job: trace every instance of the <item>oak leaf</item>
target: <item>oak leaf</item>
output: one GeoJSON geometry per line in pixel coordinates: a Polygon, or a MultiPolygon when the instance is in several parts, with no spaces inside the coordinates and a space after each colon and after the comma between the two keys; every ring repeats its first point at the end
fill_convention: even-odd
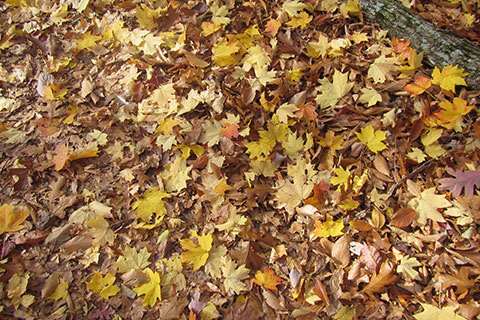
{"type": "Polygon", "coordinates": [[[393,274],[393,268],[391,264],[387,261],[382,263],[378,272],[379,273],[374,273],[371,278],[369,283],[362,290],[368,294],[379,293],[384,292],[389,286],[397,281],[398,278],[399,277],[393,274]]]}
{"type": "Polygon", "coordinates": [[[28,218],[29,214],[29,210],[16,210],[14,207],[7,204],[3,204],[0,208],[0,235],[6,232],[15,232],[23,229],[24,227],[23,222],[28,218]]]}
{"type": "Polygon", "coordinates": [[[142,306],[148,306],[153,307],[158,300],[162,300],[161,294],[160,277],[160,273],[153,271],[149,268],[145,270],[150,281],[143,284],[133,289],[137,294],[139,296],[144,295],[142,306]]]}
{"type": "Polygon", "coordinates": [[[440,189],[445,190],[449,190],[455,197],[459,196],[464,189],[465,196],[473,196],[474,194],[475,187],[480,189],[480,171],[467,170],[463,172],[459,170],[455,170],[451,168],[447,168],[446,171],[454,178],[444,178],[439,180],[440,184],[441,184],[440,189]]]}
{"type": "Polygon", "coordinates": [[[55,151],[56,153],[52,160],[55,166],[54,167],[55,170],[58,171],[62,170],[69,159],[69,157],[68,144],[64,143],[58,143],[55,151]]]}
{"type": "Polygon", "coordinates": [[[95,272],[90,281],[86,283],[88,288],[101,297],[108,300],[110,296],[114,296],[120,291],[120,287],[114,285],[116,277],[110,273],[108,273],[103,277],[99,272],[95,272]]]}

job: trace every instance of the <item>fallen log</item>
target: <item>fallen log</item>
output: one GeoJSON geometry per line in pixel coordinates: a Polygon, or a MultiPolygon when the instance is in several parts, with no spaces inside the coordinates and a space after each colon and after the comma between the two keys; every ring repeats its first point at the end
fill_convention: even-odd
{"type": "Polygon", "coordinates": [[[475,90],[480,90],[480,47],[476,45],[472,42],[449,31],[440,29],[433,24],[423,19],[416,15],[396,0],[360,0],[359,2],[362,7],[362,12],[365,20],[373,23],[377,23],[383,28],[398,38],[409,40],[412,47],[418,51],[425,51],[424,58],[425,63],[432,67],[436,66],[440,68],[449,65],[457,65],[470,74],[465,78],[469,87],[475,90]]]}

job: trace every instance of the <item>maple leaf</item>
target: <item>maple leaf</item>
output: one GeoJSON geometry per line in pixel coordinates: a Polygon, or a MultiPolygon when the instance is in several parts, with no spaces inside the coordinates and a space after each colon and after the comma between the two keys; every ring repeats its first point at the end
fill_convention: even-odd
{"type": "Polygon", "coordinates": [[[131,209],[136,210],[136,214],[138,218],[142,219],[146,223],[150,222],[151,218],[154,213],[159,217],[163,217],[166,213],[164,202],[164,198],[170,198],[170,195],[164,191],[160,191],[158,187],[152,187],[144,192],[141,199],[137,200],[133,205],[131,209]]]}
{"type": "Polygon", "coordinates": [[[446,200],[445,195],[438,195],[434,194],[435,188],[433,187],[422,191],[420,196],[412,199],[408,203],[408,207],[413,208],[417,213],[417,221],[420,226],[425,225],[427,219],[439,222],[445,222],[443,215],[437,209],[446,208],[452,206],[450,202],[446,200]]]}
{"type": "Polygon", "coordinates": [[[289,26],[293,27],[294,29],[300,27],[301,29],[305,29],[310,22],[311,22],[313,18],[309,14],[304,11],[302,11],[299,15],[291,17],[291,20],[286,23],[289,26]]]}
{"type": "Polygon", "coordinates": [[[102,245],[106,243],[112,244],[114,240],[114,232],[109,227],[108,221],[104,219],[101,215],[97,214],[96,213],[95,218],[88,220],[86,224],[89,228],[89,233],[94,239],[92,243],[95,245],[102,245]]]}
{"type": "Polygon", "coordinates": [[[287,0],[282,6],[282,11],[286,13],[291,17],[298,16],[301,11],[306,8],[306,5],[298,0],[287,0]]]}
{"type": "Polygon", "coordinates": [[[158,300],[162,301],[161,292],[160,279],[160,275],[157,271],[152,271],[149,267],[145,270],[150,281],[139,286],[133,289],[137,294],[139,296],[144,295],[142,306],[148,306],[153,307],[158,300]]]}
{"type": "Polygon", "coordinates": [[[146,248],[142,248],[139,252],[134,248],[129,247],[125,247],[123,256],[121,256],[117,259],[116,264],[118,268],[118,272],[123,273],[127,272],[133,269],[137,269],[142,270],[147,267],[150,263],[148,260],[151,255],[146,248]]]}
{"type": "Polygon", "coordinates": [[[312,41],[307,44],[306,48],[307,52],[306,51],[307,56],[314,58],[318,58],[320,57],[324,58],[327,54],[329,48],[329,44],[328,37],[324,36],[325,35],[320,34],[318,40],[319,41],[312,41]]]}
{"type": "Polygon", "coordinates": [[[343,218],[337,219],[339,220],[334,221],[332,216],[328,215],[325,222],[320,222],[319,220],[315,220],[315,229],[312,233],[312,234],[322,238],[327,238],[331,236],[334,237],[339,236],[345,234],[341,231],[344,227],[343,218]]]}
{"type": "Polygon", "coordinates": [[[467,85],[463,77],[470,73],[463,73],[464,69],[456,66],[448,65],[443,68],[441,72],[436,66],[432,73],[432,83],[439,86],[443,89],[449,91],[455,92],[455,85],[461,85],[465,86],[467,85]]]}
{"type": "Polygon", "coordinates": [[[86,49],[90,50],[91,47],[96,45],[98,41],[102,39],[102,37],[94,35],[91,34],[91,31],[89,31],[84,34],[83,34],[82,38],[76,41],[77,45],[76,49],[79,51],[86,49]]]}
{"type": "Polygon", "coordinates": [[[443,129],[432,129],[420,138],[422,143],[425,147],[425,153],[429,156],[433,158],[436,158],[442,155],[445,151],[438,142],[438,139],[441,137],[443,129]]]}
{"type": "Polygon", "coordinates": [[[383,83],[387,80],[393,80],[392,72],[396,71],[398,68],[397,63],[398,65],[398,58],[396,57],[388,58],[383,55],[375,59],[374,63],[370,65],[368,72],[368,78],[372,78],[375,84],[378,83],[383,83]]]}
{"type": "Polygon", "coordinates": [[[65,279],[60,279],[58,284],[55,290],[48,298],[48,299],[52,299],[56,301],[60,300],[61,299],[66,299],[66,298],[68,294],[68,289],[69,285],[68,281],[64,280],[65,279]]]}
{"type": "Polygon", "coordinates": [[[189,174],[193,166],[187,166],[186,160],[181,157],[177,157],[174,161],[169,163],[165,166],[165,170],[160,173],[159,175],[162,179],[165,185],[165,188],[168,192],[179,191],[187,187],[186,182],[191,179],[189,174]]]}
{"type": "Polygon", "coordinates": [[[225,223],[219,224],[215,226],[219,231],[226,231],[234,236],[240,233],[241,229],[240,227],[246,224],[247,220],[247,218],[242,215],[238,214],[237,213],[232,211],[228,219],[225,223]]]}
{"type": "Polygon", "coordinates": [[[386,139],[386,132],[381,130],[375,131],[372,125],[368,125],[367,127],[362,128],[360,133],[356,132],[356,135],[362,143],[368,147],[372,152],[377,153],[387,148],[387,147],[382,141],[386,139]]]}
{"type": "Polygon", "coordinates": [[[330,181],[333,185],[338,185],[337,190],[340,191],[342,187],[346,191],[349,187],[351,183],[351,175],[349,170],[342,167],[340,167],[333,170],[333,172],[337,175],[333,177],[332,177],[330,181]]]}
{"type": "Polygon", "coordinates": [[[430,88],[432,82],[430,78],[419,76],[415,81],[414,83],[408,84],[403,88],[413,96],[419,95],[423,93],[429,88],[430,88]]]}
{"type": "Polygon", "coordinates": [[[238,62],[234,54],[240,51],[240,46],[235,42],[222,41],[224,42],[218,42],[213,46],[212,51],[213,56],[212,57],[215,62],[219,67],[223,67],[232,65],[236,65],[238,62]]]}
{"type": "Polygon", "coordinates": [[[371,88],[362,88],[361,90],[362,94],[359,99],[358,101],[361,103],[367,104],[368,107],[372,106],[382,101],[382,97],[381,96],[375,89],[371,88]]]}
{"type": "Polygon", "coordinates": [[[28,217],[30,215],[28,210],[18,210],[14,209],[14,207],[7,204],[3,204],[0,208],[0,235],[6,232],[15,232],[23,229],[24,227],[23,223],[28,217]]]}
{"type": "Polygon", "coordinates": [[[226,179],[224,177],[220,182],[220,183],[215,186],[214,191],[218,194],[223,197],[227,191],[233,190],[234,188],[226,183],[226,179]]]}
{"type": "Polygon", "coordinates": [[[226,293],[227,292],[232,291],[237,294],[247,289],[246,284],[242,280],[249,278],[249,269],[245,267],[245,264],[243,264],[237,268],[235,262],[231,258],[227,256],[224,260],[224,264],[222,267],[222,273],[225,278],[224,283],[226,293]]]}
{"type": "Polygon", "coordinates": [[[206,263],[204,268],[205,272],[215,278],[220,278],[222,274],[221,271],[222,262],[225,257],[227,254],[227,248],[223,245],[219,245],[221,246],[216,247],[209,251],[209,256],[206,263]]]}
{"type": "Polygon", "coordinates": [[[439,308],[435,306],[428,304],[424,303],[420,303],[424,310],[421,312],[414,315],[417,320],[465,320],[465,318],[456,314],[455,311],[455,307],[449,307],[439,308]]]}
{"type": "Polygon", "coordinates": [[[141,7],[137,6],[136,9],[135,15],[139,24],[148,29],[153,29],[157,27],[156,18],[160,17],[157,11],[150,8],[145,4],[141,4],[141,7]]]}
{"type": "Polygon", "coordinates": [[[414,257],[410,257],[402,255],[401,252],[394,248],[393,249],[393,253],[398,263],[396,271],[401,274],[408,280],[420,280],[419,273],[415,268],[422,266],[422,264],[414,257]]]}
{"type": "Polygon", "coordinates": [[[276,288],[282,281],[282,279],[275,274],[273,270],[269,268],[265,268],[263,272],[259,270],[255,273],[255,277],[253,280],[254,283],[268,289],[276,291],[278,289],[276,288]]]}
{"type": "Polygon", "coordinates": [[[463,126],[462,117],[470,112],[474,108],[471,106],[467,106],[467,101],[461,98],[453,98],[453,103],[446,100],[440,102],[439,106],[442,110],[435,112],[432,116],[433,120],[439,125],[447,129],[453,129],[457,132],[461,132],[463,126]]]}
{"type": "Polygon", "coordinates": [[[193,237],[197,238],[198,245],[194,243],[192,239],[181,239],[180,242],[182,249],[187,251],[183,252],[181,257],[182,261],[193,265],[193,269],[194,271],[198,270],[201,266],[205,265],[209,256],[209,253],[212,248],[213,237],[212,236],[212,232],[207,234],[203,233],[200,237],[195,230],[190,230],[193,237]]]}
{"type": "Polygon", "coordinates": [[[27,308],[34,302],[32,295],[25,294],[30,276],[29,272],[26,272],[24,275],[14,274],[10,279],[8,283],[7,294],[8,298],[10,298],[16,310],[22,305],[27,308]]]}
{"type": "Polygon", "coordinates": [[[336,69],[333,77],[333,81],[331,82],[326,78],[320,79],[320,86],[316,89],[323,92],[314,99],[321,108],[335,107],[339,99],[340,99],[352,89],[354,82],[348,82],[348,72],[342,73],[336,69]]]}
{"type": "Polygon", "coordinates": [[[313,189],[313,184],[306,181],[304,177],[298,176],[294,178],[293,183],[288,180],[278,180],[276,183],[277,192],[275,194],[275,198],[278,203],[280,208],[285,208],[289,213],[293,213],[295,208],[305,199],[308,197],[313,189]]]}
{"type": "Polygon", "coordinates": [[[101,297],[108,300],[110,296],[114,296],[120,291],[120,287],[114,285],[115,280],[116,280],[115,276],[110,273],[108,273],[103,277],[99,272],[95,272],[90,281],[86,283],[88,288],[101,297]]]}
{"type": "Polygon", "coordinates": [[[465,196],[473,196],[475,187],[480,188],[480,171],[467,170],[463,172],[459,170],[455,170],[451,168],[447,168],[446,171],[455,178],[443,178],[438,181],[441,183],[440,190],[449,190],[453,196],[458,197],[464,189],[465,196]]]}

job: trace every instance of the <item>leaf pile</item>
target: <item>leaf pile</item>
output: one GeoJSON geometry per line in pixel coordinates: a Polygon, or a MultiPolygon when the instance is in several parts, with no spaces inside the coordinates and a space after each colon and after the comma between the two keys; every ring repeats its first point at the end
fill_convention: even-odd
{"type": "Polygon", "coordinates": [[[423,54],[411,48],[407,40],[387,38],[387,32],[362,22],[358,2],[316,1],[119,1],[103,0],[59,1],[8,0],[1,4],[0,125],[0,233],[2,240],[0,267],[1,318],[178,319],[285,319],[289,318],[378,319],[474,318],[480,313],[478,281],[480,275],[478,183],[480,136],[478,93],[467,90],[463,70],[455,66],[428,70],[422,67],[423,54]]]}

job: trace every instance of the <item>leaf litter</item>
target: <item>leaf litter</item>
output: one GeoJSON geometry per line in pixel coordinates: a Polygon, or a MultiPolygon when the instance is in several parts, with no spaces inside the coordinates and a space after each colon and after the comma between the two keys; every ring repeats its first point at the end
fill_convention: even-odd
{"type": "MultiPolygon", "coordinates": [[[[116,2],[94,0],[54,2],[8,0],[1,5],[0,124],[1,200],[0,313],[6,318],[181,319],[285,319],[289,318],[378,319],[474,319],[480,312],[478,285],[480,258],[478,249],[480,124],[477,120],[479,92],[469,91],[458,66],[429,69],[422,66],[423,53],[416,52],[405,39],[389,39],[385,31],[362,22],[358,2],[285,0],[280,2],[190,1],[116,2]]],[[[470,31],[478,23],[473,1],[451,2],[448,12],[431,5],[427,11],[415,4],[413,10],[459,16],[459,24],[470,31]]]]}

